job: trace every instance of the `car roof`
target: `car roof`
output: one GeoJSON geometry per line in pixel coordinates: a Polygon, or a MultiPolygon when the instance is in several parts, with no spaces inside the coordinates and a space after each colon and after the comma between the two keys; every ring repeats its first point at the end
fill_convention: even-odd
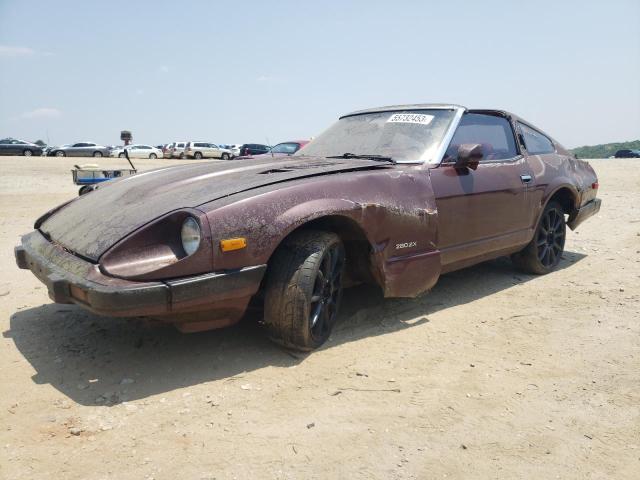
{"type": "Polygon", "coordinates": [[[416,110],[439,109],[443,109],[448,110],[461,108],[466,110],[466,107],[455,104],[426,103],[424,104],[408,104],[384,106],[355,111],[343,115],[339,118],[369,113],[373,113],[402,110],[416,110]]]}

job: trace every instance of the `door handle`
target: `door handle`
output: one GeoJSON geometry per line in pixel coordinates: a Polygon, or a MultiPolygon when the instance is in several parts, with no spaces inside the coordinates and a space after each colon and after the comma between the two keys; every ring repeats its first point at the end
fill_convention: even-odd
{"type": "Polygon", "coordinates": [[[531,182],[532,180],[532,176],[527,174],[522,174],[524,175],[520,175],[521,181],[526,184],[531,182]]]}

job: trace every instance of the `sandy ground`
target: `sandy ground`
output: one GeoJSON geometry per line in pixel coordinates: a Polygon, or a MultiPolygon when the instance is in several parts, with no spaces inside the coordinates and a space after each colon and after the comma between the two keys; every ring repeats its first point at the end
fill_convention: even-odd
{"type": "MultiPolygon", "coordinates": [[[[106,479],[347,478],[354,479],[435,478],[640,479],[640,172],[638,160],[601,160],[592,162],[600,177],[603,211],[568,236],[566,253],[558,271],[542,278],[514,272],[508,260],[498,260],[443,277],[432,292],[414,300],[383,300],[375,289],[360,287],[347,292],[338,327],[325,347],[310,355],[290,354],[271,344],[250,322],[225,330],[184,336],[171,328],[94,316],[74,306],[51,304],[43,287],[30,272],[16,269],[12,250],[20,234],[28,232],[38,215],[76,194],[70,175],[72,159],[0,157],[0,328],[3,333],[0,360],[0,479],[106,479]]],[[[137,162],[142,169],[176,162],[159,160],[137,162]]]]}

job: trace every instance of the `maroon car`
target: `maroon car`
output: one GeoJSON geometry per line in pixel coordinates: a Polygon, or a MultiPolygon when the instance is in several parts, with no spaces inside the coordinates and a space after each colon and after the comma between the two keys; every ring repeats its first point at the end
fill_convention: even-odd
{"type": "Polygon", "coordinates": [[[441,274],[507,254],[527,273],[550,273],[562,258],[566,224],[573,229],[600,209],[597,176],[588,163],[577,159],[544,132],[515,115],[499,110],[471,110],[455,105],[406,105],[370,109],[345,115],[301,151],[287,158],[258,157],[242,163],[202,163],[165,168],[110,182],[43,215],[14,251],[19,268],[30,269],[48,288],[50,297],[58,303],[75,303],[101,315],[154,317],[176,324],[183,332],[223,327],[238,322],[252,300],[263,305],[265,327],[270,337],[288,347],[309,351],[326,341],[335,322],[343,287],[358,282],[376,283],[387,297],[413,297],[432,288],[441,274]]]}

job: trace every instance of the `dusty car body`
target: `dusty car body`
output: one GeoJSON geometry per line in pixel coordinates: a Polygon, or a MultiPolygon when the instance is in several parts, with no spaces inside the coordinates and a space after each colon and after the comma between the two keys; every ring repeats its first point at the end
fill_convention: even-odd
{"type": "Polygon", "coordinates": [[[432,288],[441,274],[503,255],[512,255],[516,264],[534,273],[548,273],[558,262],[564,246],[564,222],[573,229],[600,209],[596,175],[587,162],[576,159],[555,140],[513,114],[497,110],[469,110],[458,105],[397,105],[347,114],[302,150],[289,158],[253,158],[241,163],[204,163],[165,168],[109,183],[50,211],[36,221],[34,231],[24,236],[15,253],[18,267],[31,270],[47,287],[51,298],[58,303],[76,303],[99,314],[117,316],[150,316],[171,322],[186,332],[229,326],[241,319],[252,299],[264,305],[265,324],[271,338],[288,347],[309,350],[325,342],[335,321],[343,286],[359,282],[377,283],[387,297],[414,297],[432,288]],[[107,204],[111,213],[105,216],[86,215],[107,204]]]}

